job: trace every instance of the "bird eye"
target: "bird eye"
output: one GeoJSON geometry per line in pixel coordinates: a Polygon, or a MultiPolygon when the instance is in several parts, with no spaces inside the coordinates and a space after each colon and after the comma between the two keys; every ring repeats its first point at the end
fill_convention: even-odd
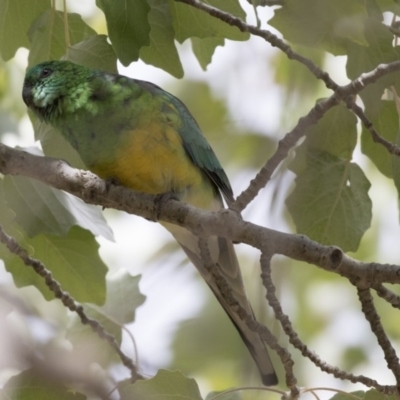
{"type": "Polygon", "coordinates": [[[48,77],[52,72],[52,70],[48,68],[44,68],[41,72],[40,77],[43,78],[48,77]]]}

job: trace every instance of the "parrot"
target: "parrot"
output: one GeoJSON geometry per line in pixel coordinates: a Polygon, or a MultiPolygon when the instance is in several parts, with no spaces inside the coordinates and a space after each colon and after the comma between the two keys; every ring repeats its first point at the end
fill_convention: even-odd
{"type": "MultiPolygon", "coordinates": [[[[223,197],[228,205],[233,202],[233,192],[227,176],[196,121],[187,108],[178,98],[149,82],[90,68],[63,59],[44,62],[30,68],[24,79],[22,95],[24,102],[37,118],[57,129],[78,153],[88,169],[104,179],[113,180],[130,189],[156,195],[171,193],[180,201],[205,210],[216,211],[224,207],[223,197]]],[[[186,228],[160,221],[162,225],[172,234],[210,288],[238,331],[259,370],[262,382],[267,386],[277,385],[278,380],[265,345],[259,334],[251,330],[226,301],[201,258],[197,237],[186,228]]],[[[224,237],[210,236],[207,241],[212,261],[216,264],[229,285],[235,298],[248,313],[254,315],[246,293],[239,265],[232,242],[224,237]]]]}

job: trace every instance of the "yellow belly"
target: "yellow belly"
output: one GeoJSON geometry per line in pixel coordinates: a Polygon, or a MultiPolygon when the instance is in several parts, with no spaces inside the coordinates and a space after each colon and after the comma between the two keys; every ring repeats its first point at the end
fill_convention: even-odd
{"type": "Polygon", "coordinates": [[[172,128],[167,125],[146,125],[146,129],[140,128],[130,131],[122,132],[112,162],[103,163],[99,162],[90,167],[93,171],[103,178],[115,178],[123,185],[137,191],[155,194],[171,191],[177,194],[181,200],[199,207],[209,209],[215,197],[215,189],[207,176],[199,167],[195,166],[183,147],[182,140],[179,134],[172,128]]]}

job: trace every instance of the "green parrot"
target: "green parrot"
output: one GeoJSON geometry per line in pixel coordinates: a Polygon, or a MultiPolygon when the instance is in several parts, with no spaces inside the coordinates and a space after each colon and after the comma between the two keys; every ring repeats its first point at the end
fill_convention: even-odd
{"type": "MultiPolygon", "coordinates": [[[[115,179],[121,184],[134,190],[154,194],[171,192],[182,201],[203,209],[215,211],[223,207],[222,194],[228,204],[233,201],[233,193],[228,179],[217,158],[191,114],[180,100],[152,83],[128,78],[120,75],[92,69],[66,61],[48,61],[35,66],[26,73],[23,89],[23,100],[39,119],[55,127],[76,150],[88,168],[104,179],[115,179]]],[[[262,382],[266,385],[277,385],[277,378],[264,343],[258,334],[250,329],[227,303],[213,279],[207,271],[200,256],[197,237],[184,228],[167,223],[161,223],[173,235],[211,289],[237,329],[260,371],[262,382]]],[[[233,291],[234,296],[248,312],[253,313],[247,298],[239,266],[232,243],[225,238],[212,236],[207,241],[213,261],[217,264],[233,291]]]]}

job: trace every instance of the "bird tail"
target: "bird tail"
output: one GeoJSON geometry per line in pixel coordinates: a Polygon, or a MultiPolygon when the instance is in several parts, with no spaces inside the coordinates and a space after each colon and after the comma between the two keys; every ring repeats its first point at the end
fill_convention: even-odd
{"type": "MultiPolygon", "coordinates": [[[[238,331],[243,341],[247,347],[259,370],[263,384],[267,386],[277,385],[278,381],[275,371],[264,343],[257,332],[252,331],[248,326],[230,306],[225,300],[215,281],[205,267],[199,255],[198,238],[194,235],[184,228],[173,225],[163,223],[179,243],[191,261],[196,267],[226,312],[238,331]]],[[[212,236],[208,238],[208,245],[212,259],[219,267],[221,272],[233,291],[233,295],[247,312],[254,315],[246,294],[238,261],[231,241],[221,237],[212,236]]]]}

